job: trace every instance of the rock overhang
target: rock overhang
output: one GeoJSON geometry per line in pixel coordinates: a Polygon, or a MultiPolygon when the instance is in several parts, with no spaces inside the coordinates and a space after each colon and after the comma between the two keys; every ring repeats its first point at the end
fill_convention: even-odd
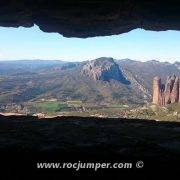
{"type": "Polygon", "coordinates": [[[56,32],[66,37],[77,37],[82,38],[113,35],[124,33],[137,28],[142,28],[148,30],[160,31],[163,30],[180,30],[180,1],[176,0],[105,0],[38,0],[34,1],[30,0],[7,0],[0,3],[0,26],[7,27],[17,27],[21,26],[26,27],[31,27],[35,24],[39,26],[42,31],[47,32],[56,32]]]}

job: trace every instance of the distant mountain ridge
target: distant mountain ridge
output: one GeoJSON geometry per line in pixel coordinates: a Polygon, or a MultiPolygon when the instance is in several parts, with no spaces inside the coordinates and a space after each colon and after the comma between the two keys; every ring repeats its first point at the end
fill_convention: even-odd
{"type": "Polygon", "coordinates": [[[130,60],[132,61],[124,61],[118,60],[118,64],[124,69],[128,70],[130,72],[134,75],[135,75],[139,82],[144,85],[144,87],[150,91],[152,91],[152,81],[155,76],[159,76],[162,77],[162,81],[165,81],[167,76],[174,74],[178,76],[180,75],[180,70],[177,65],[178,64],[174,63],[160,62],[155,60],[145,61],[147,62],[136,61],[130,60]]]}
{"type": "Polygon", "coordinates": [[[152,81],[154,76],[161,76],[163,81],[168,75],[175,74],[180,77],[179,61],[175,63],[159,62],[154,60],[145,62],[131,60],[129,59],[118,60],[112,58],[103,57],[93,60],[80,62],[50,61],[43,61],[39,60],[35,61],[11,61],[13,62],[0,61],[0,102],[20,102],[36,100],[43,98],[55,98],[59,100],[65,100],[69,99],[74,100],[81,100],[87,102],[102,103],[106,102],[111,103],[143,103],[151,100],[152,88],[152,81]]]}

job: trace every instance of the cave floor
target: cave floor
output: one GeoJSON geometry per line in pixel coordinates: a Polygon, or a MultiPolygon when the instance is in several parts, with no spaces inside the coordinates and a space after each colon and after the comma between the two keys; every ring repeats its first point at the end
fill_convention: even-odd
{"type": "Polygon", "coordinates": [[[64,159],[77,160],[107,160],[105,161],[114,160],[116,161],[121,160],[143,160],[149,162],[149,166],[152,161],[157,162],[154,168],[160,166],[164,167],[168,166],[170,162],[180,162],[180,123],[174,122],[160,122],[148,120],[124,119],[111,119],[95,118],[91,117],[87,118],[79,117],[60,117],[52,119],[37,119],[36,117],[14,116],[7,117],[3,116],[0,116],[0,147],[1,159],[9,161],[12,160],[13,162],[28,159],[35,161],[40,160],[60,160],[64,159]]]}

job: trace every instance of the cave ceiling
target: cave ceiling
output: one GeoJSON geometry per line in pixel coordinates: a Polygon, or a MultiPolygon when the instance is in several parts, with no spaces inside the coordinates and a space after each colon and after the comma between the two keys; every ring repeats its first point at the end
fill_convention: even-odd
{"type": "Polygon", "coordinates": [[[83,38],[99,36],[105,36],[121,34],[137,28],[141,28],[147,30],[159,31],[170,30],[180,30],[180,0],[165,0],[167,1],[159,0],[73,0],[5,0],[0,0],[0,26],[5,27],[31,27],[35,25],[39,26],[40,29],[45,32],[56,32],[66,37],[76,37],[83,38]]]}

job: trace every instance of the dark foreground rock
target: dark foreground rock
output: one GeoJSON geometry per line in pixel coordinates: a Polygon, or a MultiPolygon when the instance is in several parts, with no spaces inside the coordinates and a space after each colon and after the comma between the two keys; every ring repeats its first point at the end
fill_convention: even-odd
{"type": "Polygon", "coordinates": [[[34,1],[30,0],[7,0],[0,2],[0,26],[9,27],[17,27],[22,26],[27,27],[31,27],[35,24],[39,26],[44,32],[57,32],[67,37],[80,37],[82,38],[98,36],[112,35],[124,33],[137,28],[141,28],[158,31],[163,30],[180,30],[180,25],[179,21],[180,15],[180,2],[177,0],[132,0],[38,0],[34,1]]]}
{"type": "MultiPolygon", "coordinates": [[[[162,169],[171,169],[176,170],[180,167],[176,165],[180,162],[180,123],[160,122],[144,120],[111,119],[72,117],[62,117],[51,119],[43,119],[39,120],[34,117],[17,117],[13,116],[9,117],[0,116],[0,142],[1,166],[3,163],[3,168],[9,171],[16,170],[16,173],[23,171],[45,172],[36,169],[36,162],[72,162],[81,160],[87,162],[91,161],[114,162],[119,162],[126,161],[135,163],[140,160],[145,162],[144,170],[147,171],[151,169],[160,171],[162,169]]],[[[116,169],[114,172],[121,171],[116,169]]],[[[136,171],[135,169],[131,171],[136,171]]]]}

